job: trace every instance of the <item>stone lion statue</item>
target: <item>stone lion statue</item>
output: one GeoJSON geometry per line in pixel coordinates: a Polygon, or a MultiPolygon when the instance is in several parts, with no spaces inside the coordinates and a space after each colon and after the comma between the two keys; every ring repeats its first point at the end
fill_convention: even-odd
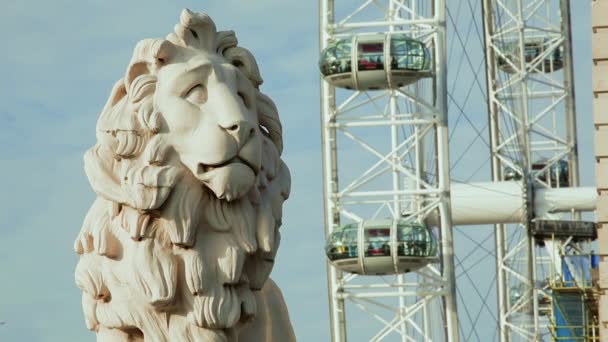
{"type": "Polygon", "coordinates": [[[87,215],[75,243],[75,250],[80,256],[75,275],[76,283],[83,293],[82,302],[87,327],[96,332],[99,341],[295,341],[284,300],[277,286],[269,277],[279,244],[282,207],[290,192],[290,172],[280,156],[283,148],[281,123],[274,102],[258,89],[262,82],[256,61],[249,51],[238,46],[234,31],[218,31],[208,15],[184,10],[174,32],[165,39],[146,39],[137,44],[125,75],[115,85],[97,123],[97,143],[85,155],[85,171],[97,197],[87,215]]]}

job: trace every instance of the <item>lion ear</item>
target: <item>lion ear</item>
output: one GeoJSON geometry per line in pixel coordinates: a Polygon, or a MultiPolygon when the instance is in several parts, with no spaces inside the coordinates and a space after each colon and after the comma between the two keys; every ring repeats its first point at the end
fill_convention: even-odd
{"type": "Polygon", "coordinates": [[[283,150],[282,126],[276,106],[272,100],[267,96],[260,92],[257,92],[257,101],[258,119],[261,125],[265,127],[268,131],[269,137],[276,147],[280,156],[283,150]]]}
{"type": "Polygon", "coordinates": [[[109,97],[105,105],[104,106],[102,113],[103,113],[107,112],[110,108],[116,105],[121,99],[127,95],[124,79],[119,79],[114,85],[112,89],[109,97]]]}
{"type": "Polygon", "coordinates": [[[246,49],[238,46],[238,41],[234,32],[232,31],[219,31],[217,34],[217,41],[216,52],[226,58],[233,65],[239,69],[250,81],[257,90],[259,87],[263,82],[256,60],[252,53],[246,49]]]}
{"type": "Polygon", "coordinates": [[[223,53],[224,57],[226,58],[246,76],[252,83],[255,88],[259,90],[259,87],[263,82],[258,66],[255,59],[249,50],[241,47],[233,47],[226,49],[223,53]]]}
{"type": "Polygon", "coordinates": [[[138,42],[135,48],[124,79],[126,90],[129,92],[133,81],[141,75],[154,75],[162,66],[166,65],[176,52],[176,46],[170,41],[163,39],[145,39],[139,42],[138,42]]]}
{"type": "Polygon", "coordinates": [[[130,64],[126,74],[125,81],[127,89],[130,89],[133,82],[136,78],[142,75],[147,75],[151,73],[148,67],[148,61],[139,61],[132,64],[130,64]]]}

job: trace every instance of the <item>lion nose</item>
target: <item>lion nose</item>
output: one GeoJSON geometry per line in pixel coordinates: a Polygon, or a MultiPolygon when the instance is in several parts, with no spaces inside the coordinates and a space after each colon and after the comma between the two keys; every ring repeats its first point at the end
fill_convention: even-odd
{"type": "Polygon", "coordinates": [[[243,146],[255,133],[255,129],[253,124],[245,120],[237,121],[230,122],[221,126],[226,132],[234,137],[237,141],[240,146],[243,146]]]}

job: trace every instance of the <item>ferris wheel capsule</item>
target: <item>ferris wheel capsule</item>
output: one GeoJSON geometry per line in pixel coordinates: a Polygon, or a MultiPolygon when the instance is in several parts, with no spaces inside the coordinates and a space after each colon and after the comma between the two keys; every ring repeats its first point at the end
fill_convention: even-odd
{"type": "MultiPolygon", "coordinates": [[[[558,187],[562,188],[570,186],[569,177],[569,166],[567,161],[563,159],[550,163],[550,159],[542,158],[533,162],[531,166],[531,172],[534,177],[554,188],[558,187]]],[[[505,167],[504,172],[504,179],[508,181],[517,180],[522,180],[521,173],[510,167],[505,167]]]]}
{"type": "Polygon", "coordinates": [[[364,221],[345,225],[333,231],[329,237],[325,248],[327,256],[332,264],[337,268],[346,272],[367,275],[399,274],[414,271],[438,260],[437,238],[429,228],[421,223],[402,220],[381,219],[364,221]]]}
{"type": "MultiPolygon", "coordinates": [[[[559,70],[563,68],[563,55],[561,46],[552,48],[550,39],[536,38],[530,38],[525,40],[524,45],[524,53],[525,63],[533,66],[526,71],[533,73],[550,73],[559,70]]],[[[498,67],[504,72],[512,74],[517,72],[517,69],[513,67],[519,65],[519,53],[520,49],[518,44],[514,42],[506,45],[505,51],[507,51],[506,56],[498,56],[498,67]]]]}
{"type": "Polygon", "coordinates": [[[322,51],[319,64],[321,72],[325,80],[334,86],[341,88],[361,90],[377,90],[401,87],[410,84],[414,83],[423,78],[432,76],[431,69],[431,56],[426,46],[423,42],[410,38],[403,34],[387,34],[358,35],[351,38],[341,39],[333,41],[322,51]]]}

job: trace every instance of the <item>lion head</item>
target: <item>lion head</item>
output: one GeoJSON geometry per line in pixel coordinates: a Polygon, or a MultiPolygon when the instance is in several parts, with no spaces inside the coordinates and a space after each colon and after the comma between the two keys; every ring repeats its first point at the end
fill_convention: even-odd
{"type": "Polygon", "coordinates": [[[83,306],[88,327],[93,330],[116,329],[126,334],[150,336],[151,340],[198,340],[214,336],[222,340],[241,323],[251,318],[256,313],[253,292],[259,290],[269,276],[278,246],[283,203],[290,193],[290,172],[280,157],[282,150],[282,128],[275,104],[258,89],[262,82],[256,61],[249,51],[238,46],[235,34],[230,31],[217,31],[214,22],[206,15],[184,10],[174,32],[165,39],[146,39],[137,44],[124,77],[116,83],[97,123],[97,143],[85,154],[85,171],[98,197],[87,215],[75,245],[76,252],[81,255],[76,271],[76,282],[83,292],[83,306]]]}

